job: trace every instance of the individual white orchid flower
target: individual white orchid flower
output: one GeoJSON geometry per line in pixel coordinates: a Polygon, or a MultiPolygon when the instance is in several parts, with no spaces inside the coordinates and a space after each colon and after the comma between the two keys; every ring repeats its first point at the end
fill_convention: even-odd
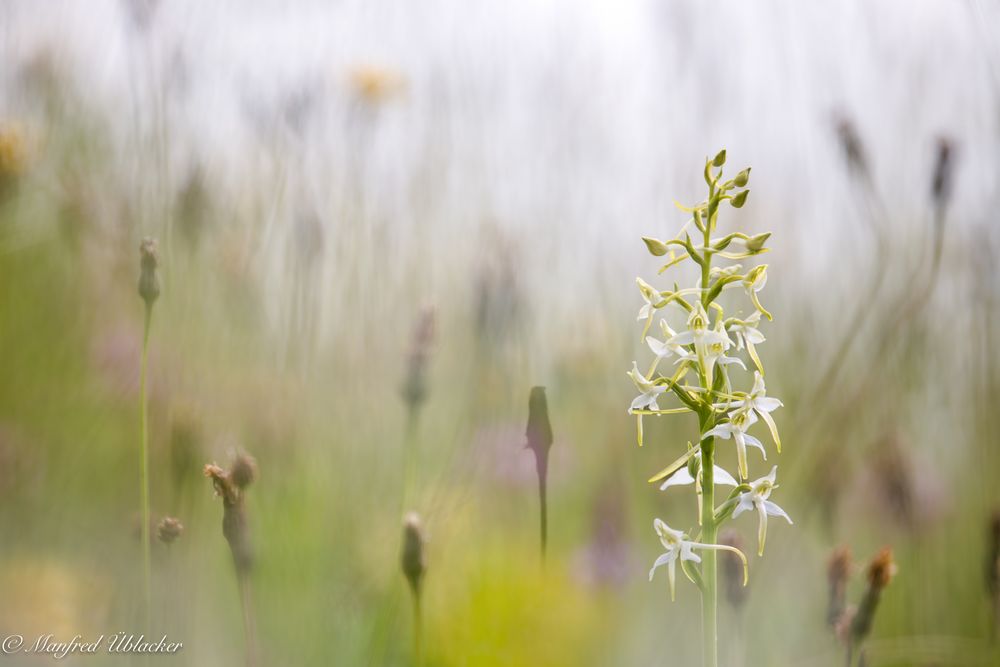
{"type": "Polygon", "coordinates": [[[633,368],[627,374],[641,393],[635,398],[630,406],[629,411],[644,409],[655,410],[660,410],[657,401],[658,397],[669,389],[668,385],[662,384],[657,384],[653,381],[646,378],[638,369],[636,362],[633,360],[633,368]]]}
{"type": "Polygon", "coordinates": [[[746,371],[746,367],[742,360],[736,357],[728,357],[725,353],[733,344],[726,333],[721,316],[716,319],[716,324],[712,332],[719,335],[718,340],[708,343],[705,348],[704,357],[706,368],[706,376],[710,387],[713,383],[713,378],[714,368],[716,364],[722,365],[737,364],[746,371]]]}
{"type": "Polygon", "coordinates": [[[729,326],[729,331],[735,336],[738,350],[742,350],[744,346],[758,370],[763,374],[763,369],[762,364],[756,351],[755,345],[765,342],[765,338],[758,328],[761,315],[760,311],[755,311],[752,315],[744,320],[736,320],[729,326]]]}
{"type": "Polygon", "coordinates": [[[693,345],[699,362],[706,371],[708,383],[708,387],[711,387],[711,367],[719,355],[714,352],[719,349],[723,352],[733,343],[723,331],[709,328],[709,318],[702,304],[698,301],[690,312],[687,322],[687,330],[680,332],[666,341],[666,345],[693,345]],[[718,344],[721,348],[711,347],[718,344]]]}
{"type": "Polygon", "coordinates": [[[742,493],[738,496],[738,503],[733,513],[734,518],[747,511],[756,510],[759,516],[758,539],[759,544],[758,555],[763,555],[766,536],[767,520],[768,515],[781,517],[787,520],[789,524],[793,523],[785,511],[776,504],[768,499],[772,490],[778,487],[775,483],[777,466],[774,466],[769,474],[752,482],[750,491],[742,493]]]}
{"type": "Polygon", "coordinates": [[[766,389],[763,377],[760,372],[755,372],[755,379],[753,387],[746,399],[733,402],[731,406],[737,408],[748,408],[758,415],[767,425],[770,431],[778,452],[781,452],[781,444],[776,425],[770,413],[783,406],[782,402],[778,399],[766,396],[766,389]]]}
{"type": "Polygon", "coordinates": [[[746,432],[749,427],[756,423],[757,419],[753,411],[745,407],[734,411],[729,416],[729,421],[719,424],[704,434],[703,438],[714,437],[725,439],[733,438],[736,444],[740,477],[744,479],[748,479],[748,469],[746,451],[746,446],[749,445],[760,449],[766,461],[766,451],[760,441],[746,432]]]}
{"type": "Polygon", "coordinates": [[[734,547],[727,545],[705,544],[685,539],[684,532],[670,528],[662,519],[656,518],[653,523],[654,529],[666,551],[656,559],[648,574],[651,582],[656,569],[662,565],[667,565],[672,600],[675,599],[676,566],[678,560],[699,563],[701,559],[692,549],[730,551],[737,554],[743,562],[744,568],[744,586],[747,582],[748,567],[745,555],[734,547]]]}
{"type": "Polygon", "coordinates": [[[645,320],[642,336],[645,337],[652,322],[656,310],[664,305],[665,300],[658,290],[657,290],[637,276],[636,280],[645,303],[640,309],[636,320],[645,320]]]}
{"type": "Polygon", "coordinates": [[[651,336],[646,336],[645,341],[652,351],[656,356],[658,360],[666,358],[672,355],[677,356],[677,362],[685,360],[694,361],[698,358],[693,354],[687,351],[682,345],[665,342],[670,340],[677,334],[667,323],[665,319],[660,319],[660,326],[665,340],[661,341],[651,336]]]}
{"type": "Polygon", "coordinates": [[[742,283],[755,308],[769,320],[773,319],[770,313],[761,305],[757,293],[763,289],[767,281],[767,264],[755,266],[750,272],[748,272],[742,283]]]}
{"type": "MultiPolygon", "coordinates": [[[[657,384],[653,381],[646,378],[638,369],[637,364],[633,360],[633,369],[626,373],[641,393],[632,402],[628,411],[631,415],[637,410],[651,410],[656,411],[660,409],[657,402],[659,396],[668,391],[669,385],[665,384],[657,384]]],[[[637,415],[638,423],[638,445],[642,445],[643,430],[642,415],[637,415]]]]}

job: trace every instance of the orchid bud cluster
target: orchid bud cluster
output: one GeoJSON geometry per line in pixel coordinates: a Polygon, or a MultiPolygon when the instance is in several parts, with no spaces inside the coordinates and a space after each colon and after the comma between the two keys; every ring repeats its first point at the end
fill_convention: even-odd
{"type": "Polygon", "coordinates": [[[715,598],[715,552],[719,550],[735,551],[745,563],[743,553],[731,546],[716,543],[719,525],[750,510],[758,514],[758,552],[763,553],[768,516],[790,517],[769,498],[776,487],[776,466],[765,476],[750,482],[747,447],[756,448],[766,460],[766,445],[750,431],[761,421],[779,453],[781,444],[772,413],[783,404],[765,393],[764,368],[757,348],[766,340],[758,327],[772,317],[759,298],[767,280],[767,264],[745,267],[738,261],[751,261],[769,250],[765,245],[771,234],[717,233],[718,217],[724,203],[740,209],[748,198],[749,167],[730,179],[724,179],[725,150],[705,162],[704,178],[709,190],[707,199],[691,207],[677,206],[690,216],[677,235],[669,240],[643,238],[649,253],[667,260],[660,273],[688,261],[700,268],[700,280],[692,287],[661,290],[640,278],[636,279],[644,303],[637,318],[643,322],[642,337],[654,356],[645,374],[634,361],[629,376],[639,393],[628,409],[637,418],[639,446],[643,444],[643,417],[693,412],[699,419],[699,437],[680,457],[649,480],[664,489],[693,484],[698,500],[700,533],[692,538],[657,519],[653,526],[666,551],[653,566],[667,565],[673,595],[676,563],[707,597],[715,598]],[[734,476],[715,463],[716,442],[733,443],[739,468],[734,476]],[[726,500],[716,505],[714,490],[720,484],[735,487],[726,500]],[[727,312],[719,300],[735,292],[742,306],[727,312]],[[696,549],[709,556],[699,569],[696,549]],[[676,331],[669,320],[686,324],[676,331]],[[649,335],[655,322],[661,335],[649,335]],[[669,397],[675,405],[660,405],[669,397]],[[741,380],[749,387],[738,389],[741,380]]]}

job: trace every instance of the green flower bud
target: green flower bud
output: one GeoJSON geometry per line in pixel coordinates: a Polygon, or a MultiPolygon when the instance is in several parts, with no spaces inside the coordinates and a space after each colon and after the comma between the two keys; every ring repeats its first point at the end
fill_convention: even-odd
{"type": "Polygon", "coordinates": [[[738,173],[733,182],[738,187],[745,187],[748,182],[751,169],[748,167],[738,173]]]}
{"type": "Polygon", "coordinates": [[[734,196],[730,201],[731,205],[735,208],[741,208],[745,203],[749,193],[749,190],[743,190],[734,196]]]}
{"type": "Polygon", "coordinates": [[[747,250],[754,253],[761,252],[764,248],[764,244],[771,235],[771,232],[767,232],[751,237],[746,243],[747,250]]]}
{"type": "MultiPolygon", "coordinates": [[[[686,463],[688,472],[693,479],[697,479],[700,469],[701,460],[699,456],[695,455],[688,459],[687,464],[686,463]]],[[[690,450],[690,444],[689,447],[690,450]]]]}
{"type": "Polygon", "coordinates": [[[655,256],[664,256],[669,250],[667,245],[661,241],[650,237],[641,237],[650,253],[655,256]]]}
{"type": "Polygon", "coordinates": [[[722,149],[714,158],[712,161],[712,165],[715,167],[721,167],[725,164],[726,158],[726,150],[722,149]]]}

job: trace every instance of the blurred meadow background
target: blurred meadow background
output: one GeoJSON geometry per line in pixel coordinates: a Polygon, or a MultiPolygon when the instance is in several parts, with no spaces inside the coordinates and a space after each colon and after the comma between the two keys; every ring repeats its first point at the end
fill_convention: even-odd
{"type": "MultiPolygon", "coordinates": [[[[252,575],[260,665],[412,665],[410,595],[400,565],[403,514],[418,511],[426,540],[422,663],[441,666],[688,665],[700,660],[698,591],[681,577],[673,605],[663,577],[648,583],[647,569],[662,551],[650,526],[655,515],[689,528],[694,501],[645,483],[698,433],[693,418],[646,418],[646,445],[637,448],[628,368],[649,355],[639,336],[637,274],[649,279],[659,266],[639,237],[672,238],[687,217],[672,204],[703,199],[702,160],[725,146],[732,167],[753,166],[748,205],[722,214],[722,231],[773,232],[764,302],[776,319],[764,326],[768,390],[786,403],[775,416],[782,434],[780,502],[796,525],[772,522],[765,558],[753,557],[746,595],[721,595],[720,655],[727,666],[840,665],[844,653],[827,621],[829,558],[842,545],[854,554],[847,600],[862,596],[865,564],[881,547],[892,546],[899,572],[884,594],[869,644],[870,665],[996,665],[997,543],[1000,538],[1000,358],[1000,4],[995,0],[852,0],[834,3],[563,0],[494,2],[93,0],[4,0],[0,13],[0,633],[63,637],[140,630],[139,381],[144,307],[136,292],[141,238],[158,238],[162,291],[153,315],[148,357],[152,521],[177,516],[185,531],[172,545],[153,541],[153,633],[184,642],[183,652],[157,661],[191,665],[244,665],[243,619],[218,499],[201,468],[244,450],[258,460],[259,477],[245,498],[257,558],[252,575]],[[536,462],[524,443],[529,390],[546,386],[552,425],[547,562],[539,563],[536,462]]],[[[734,521],[752,553],[756,519],[734,521]]],[[[67,658],[68,664],[128,663],[100,655],[67,658]]]]}

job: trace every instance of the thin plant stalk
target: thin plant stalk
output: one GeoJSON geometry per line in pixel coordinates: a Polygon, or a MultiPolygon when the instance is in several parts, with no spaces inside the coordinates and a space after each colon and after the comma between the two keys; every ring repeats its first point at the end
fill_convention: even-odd
{"type": "MultiPolygon", "coordinates": [[[[702,557],[702,586],[703,661],[704,667],[716,667],[718,663],[717,630],[717,553],[713,550],[706,550],[702,557]]],[[[718,535],[718,525],[715,518],[714,437],[702,440],[701,450],[702,492],[702,541],[708,544],[716,544],[718,535]]],[[[714,426],[715,418],[710,408],[702,408],[698,418],[701,434],[708,432],[714,426]]],[[[702,285],[708,286],[709,282],[711,255],[706,251],[705,259],[702,269],[702,285]]],[[[706,248],[710,246],[711,220],[705,225],[704,244],[706,248]]],[[[703,306],[707,307],[709,302],[707,290],[702,297],[703,306]]],[[[708,386],[708,381],[706,377],[703,381],[703,386],[708,386]]]]}
{"type": "Polygon", "coordinates": [[[239,575],[239,583],[240,599],[245,633],[246,649],[246,663],[248,667],[254,667],[257,663],[257,637],[255,613],[252,598],[252,588],[249,573],[244,572],[239,575]]]}
{"type": "Polygon", "coordinates": [[[137,292],[145,303],[143,340],[140,369],[140,486],[141,521],[141,538],[143,555],[144,631],[148,633],[151,629],[151,536],[148,449],[149,434],[148,421],[148,395],[147,388],[149,339],[153,306],[160,293],[160,282],[157,273],[158,262],[156,240],[151,238],[145,238],[140,244],[140,273],[137,292]]]}
{"type": "MultiPolygon", "coordinates": [[[[713,550],[706,550],[702,556],[702,581],[703,663],[706,667],[716,667],[718,662],[717,651],[717,553],[713,550]]],[[[703,477],[702,502],[702,540],[709,545],[717,542],[718,525],[714,518],[714,439],[709,438],[702,445],[702,473],[703,477]]]]}
{"type": "Polygon", "coordinates": [[[424,538],[419,515],[411,512],[404,519],[403,541],[400,560],[401,568],[409,586],[413,608],[412,661],[413,666],[422,665],[422,584],[426,569],[424,538]]]}
{"type": "Polygon", "coordinates": [[[547,474],[540,471],[538,475],[538,482],[540,506],[540,555],[542,563],[544,566],[546,556],[547,544],[547,474]]]}
{"type": "Polygon", "coordinates": [[[413,617],[413,635],[412,639],[413,653],[413,662],[416,667],[422,664],[422,605],[421,594],[419,590],[415,590],[412,595],[413,617]]]}
{"type": "Polygon", "coordinates": [[[148,632],[151,627],[151,566],[149,478],[148,449],[149,434],[148,429],[148,406],[147,383],[148,348],[152,312],[152,303],[147,303],[145,307],[143,344],[141,356],[140,385],[140,414],[141,440],[140,473],[140,499],[142,511],[141,526],[141,537],[143,557],[144,630],[148,632]]]}

